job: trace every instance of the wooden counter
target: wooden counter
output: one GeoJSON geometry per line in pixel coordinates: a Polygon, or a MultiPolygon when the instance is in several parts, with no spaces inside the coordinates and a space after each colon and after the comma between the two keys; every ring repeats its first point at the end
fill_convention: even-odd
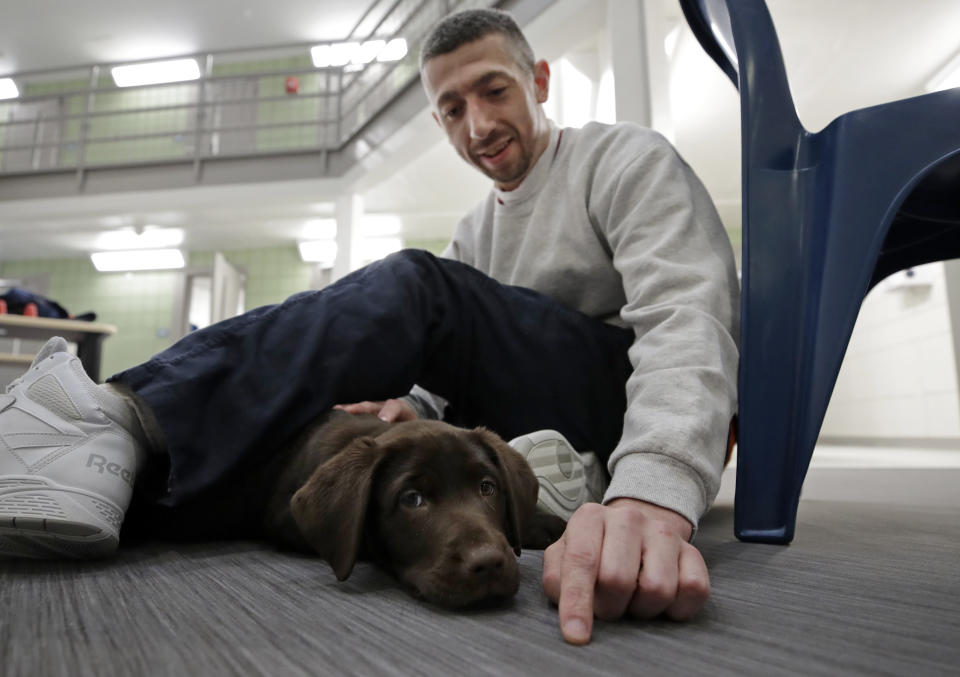
{"type": "MultiPolygon", "coordinates": [[[[39,317],[28,317],[3,313],[0,317],[0,338],[15,338],[44,341],[54,336],[61,336],[68,341],[78,344],[77,355],[86,371],[94,381],[100,382],[101,348],[103,340],[117,331],[115,326],[102,323],[39,317]]],[[[26,358],[22,355],[14,355],[0,352],[0,362],[7,364],[23,364],[26,358]]]]}

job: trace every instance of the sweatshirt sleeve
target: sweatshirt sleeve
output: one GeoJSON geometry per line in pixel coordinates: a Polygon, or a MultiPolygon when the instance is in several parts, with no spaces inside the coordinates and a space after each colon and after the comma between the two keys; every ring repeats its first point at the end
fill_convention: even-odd
{"type": "Polygon", "coordinates": [[[614,139],[601,153],[592,180],[588,209],[595,229],[606,244],[623,282],[626,300],[620,319],[633,329],[635,338],[628,355],[634,369],[626,384],[627,406],[622,437],[608,461],[612,480],[603,502],[627,496],[658,504],[684,515],[694,526],[716,497],[726,450],[728,427],[736,408],[739,313],[739,290],[731,244],[704,186],[667,141],[654,132],[633,126],[627,139],[614,139]]]}
{"type": "Polygon", "coordinates": [[[409,393],[401,398],[409,404],[417,414],[418,418],[438,420],[443,418],[444,412],[448,404],[447,400],[415,384],[409,393]]]}

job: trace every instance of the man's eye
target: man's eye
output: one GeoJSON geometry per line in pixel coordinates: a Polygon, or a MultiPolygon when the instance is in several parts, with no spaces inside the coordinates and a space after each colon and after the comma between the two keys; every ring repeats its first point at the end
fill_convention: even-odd
{"type": "Polygon", "coordinates": [[[480,491],[481,495],[485,496],[489,496],[493,495],[496,491],[496,484],[491,480],[483,480],[480,484],[480,491]]]}
{"type": "Polygon", "coordinates": [[[401,494],[399,501],[402,506],[409,508],[417,508],[422,506],[424,502],[423,496],[418,490],[407,490],[401,494]]]}
{"type": "Polygon", "coordinates": [[[446,109],[443,114],[445,118],[450,119],[455,119],[460,114],[461,110],[461,106],[457,106],[446,109]]]}
{"type": "Polygon", "coordinates": [[[504,94],[506,87],[498,87],[500,88],[495,88],[489,91],[489,95],[493,97],[498,97],[504,94]]]}

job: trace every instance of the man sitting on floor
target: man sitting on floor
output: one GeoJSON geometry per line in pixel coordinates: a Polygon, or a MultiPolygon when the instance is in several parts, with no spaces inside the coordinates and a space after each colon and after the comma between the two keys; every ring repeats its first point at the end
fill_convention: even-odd
{"type": "MultiPolygon", "coordinates": [[[[306,292],[195,332],[148,361],[98,387],[86,378],[61,341],[53,340],[0,400],[0,534],[5,550],[32,556],[102,554],[113,549],[131,496],[130,477],[138,475],[134,500],[178,514],[204,493],[224,488],[238,468],[255,466],[317,414],[338,404],[350,411],[372,411],[389,420],[438,415],[457,425],[486,425],[529,454],[534,447],[551,451],[555,468],[567,458],[577,466],[582,488],[563,537],[544,552],[543,585],[548,598],[558,603],[562,633],[569,643],[587,643],[594,618],[692,618],[709,595],[709,576],[701,554],[689,543],[696,524],[716,496],[736,399],[738,288],[731,246],[702,183],[661,135],[629,123],[561,129],[548,122],[541,105],[548,99],[550,74],[508,14],[492,10],[467,10],[440,21],[425,42],[421,57],[421,77],[435,117],[459,155],[494,181],[490,195],[460,221],[443,258],[406,250],[360,270],[321,291],[306,292]],[[583,462],[572,448],[595,452],[611,471],[605,495],[591,495],[583,462]],[[61,517],[44,530],[22,510],[28,497],[47,502],[61,517]],[[561,434],[528,433],[548,427],[561,434]]],[[[540,459],[533,464],[544,481],[558,477],[540,459]]]]}

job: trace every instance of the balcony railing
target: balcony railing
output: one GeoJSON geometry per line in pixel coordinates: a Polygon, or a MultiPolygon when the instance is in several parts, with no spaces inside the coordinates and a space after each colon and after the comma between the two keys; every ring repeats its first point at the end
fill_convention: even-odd
{"type": "Polygon", "coordinates": [[[397,61],[318,68],[313,65],[308,43],[188,55],[198,59],[202,76],[194,81],[118,88],[109,74],[115,63],[12,74],[21,94],[17,99],[0,101],[0,175],[76,171],[80,178],[87,169],[192,162],[197,168],[210,159],[334,151],[343,147],[417,78],[419,46],[430,26],[444,14],[462,8],[497,4],[488,0],[375,0],[343,41],[406,39],[408,54],[397,61]]]}

